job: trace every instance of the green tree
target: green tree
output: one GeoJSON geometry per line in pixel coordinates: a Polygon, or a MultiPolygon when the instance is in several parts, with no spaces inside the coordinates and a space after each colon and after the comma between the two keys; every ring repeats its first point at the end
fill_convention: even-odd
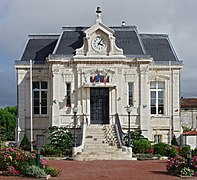
{"type": "Polygon", "coordinates": [[[70,154],[72,152],[73,142],[73,138],[71,133],[70,130],[65,127],[61,127],[53,126],[54,127],[49,127],[47,131],[45,133],[49,134],[48,135],[48,139],[50,142],[50,144],[53,148],[61,150],[62,154],[63,155],[61,156],[70,154]]]}
{"type": "Polygon", "coordinates": [[[21,142],[20,147],[21,148],[26,151],[30,151],[31,149],[31,144],[29,140],[30,139],[28,139],[26,134],[24,134],[24,136],[21,142]]]}
{"type": "Polygon", "coordinates": [[[176,139],[175,135],[174,135],[171,141],[171,145],[178,146],[179,146],[179,145],[176,139]]]}
{"type": "Polygon", "coordinates": [[[7,106],[9,107],[1,108],[0,111],[0,140],[3,141],[9,141],[14,140],[15,135],[14,134],[16,125],[17,111],[17,107],[15,106],[7,106]]]}

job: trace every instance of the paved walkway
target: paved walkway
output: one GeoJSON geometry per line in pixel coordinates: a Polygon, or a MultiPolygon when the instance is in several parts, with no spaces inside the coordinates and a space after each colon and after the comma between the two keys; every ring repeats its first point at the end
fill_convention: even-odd
{"type": "MultiPolygon", "coordinates": [[[[84,162],[77,161],[55,160],[48,160],[46,163],[54,167],[58,168],[63,171],[59,177],[50,178],[50,180],[172,180],[181,180],[181,178],[173,176],[168,175],[166,168],[166,161],[156,161],[158,160],[150,161],[82,161],[84,162]]],[[[4,177],[0,176],[0,180],[8,179],[23,180],[30,180],[33,178],[24,178],[8,177],[4,177]]],[[[193,179],[197,180],[197,178],[189,178],[189,180],[193,179]]]]}

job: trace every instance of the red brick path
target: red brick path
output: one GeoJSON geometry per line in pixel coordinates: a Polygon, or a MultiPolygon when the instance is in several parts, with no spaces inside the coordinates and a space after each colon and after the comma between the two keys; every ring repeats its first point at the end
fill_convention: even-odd
{"type": "MultiPolygon", "coordinates": [[[[181,178],[173,176],[168,175],[166,168],[166,161],[110,161],[87,161],[81,162],[77,161],[55,160],[50,160],[46,163],[54,167],[58,168],[63,171],[60,176],[54,178],[50,178],[50,180],[172,180],[181,180],[181,178]]],[[[4,177],[0,176],[0,180],[8,179],[23,180],[31,180],[31,178],[4,177]]],[[[189,180],[193,179],[197,180],[197,178],[189,178],[189,180]]]]}

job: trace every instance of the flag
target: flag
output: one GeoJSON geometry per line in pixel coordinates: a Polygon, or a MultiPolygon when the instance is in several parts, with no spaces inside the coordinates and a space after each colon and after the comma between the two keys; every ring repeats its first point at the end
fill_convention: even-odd
{"type": "Polygon", "coordinates": [[[109,68],[105,75],[104,80],[104,85],[106,86],[107,81],[108,73],[110,69],[111,68],[109,68]]]}
{"type": "Polygon", "coordinates": [[[104,84],[106,87],[107,80],[107,72],[104,78],[104,84]]]}
{"type": "Polygon", "coordinates": [[[92,77],[92,81],[94,84],[96,76],[95,73],[92,77]]]}
{"type": "Polygon", "coordinates": [[[94,82],[99,82],[100,80],[100,73],[98,71],[98,73],[94,78],[94,82]]]}

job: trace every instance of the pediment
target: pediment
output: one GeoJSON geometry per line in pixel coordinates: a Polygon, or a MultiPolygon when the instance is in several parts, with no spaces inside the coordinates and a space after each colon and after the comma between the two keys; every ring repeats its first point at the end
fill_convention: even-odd
{"type": "Polygon", "coordinates": [[[107,35],[112,36],[114,34],[114,30],[111,29],[102,23],[100,22],[96,22],[96,24],[95,24],[86,30],[84,31],[86,35],[86,37],[88,37],[93,33],[99,30],[106,34],[109,34],[107,35]]]}
{"type": "Polygon", "coordinates": [[[84,31],[85,35],[85,36],[83,40],[83,46],[80,48],[76,50],[76,56],[75,54],[74,58],[90,58],[95,57],[93,58],[98,58],[102,57],[103,58],[108,57],[106,58],[114,57],[125,58],[125,56],[123,54],[123,50],[117,47],[115,43],[114,30],[113,30],[105,25],[99,21],[97,21],[94,25],[84,31]]]}

